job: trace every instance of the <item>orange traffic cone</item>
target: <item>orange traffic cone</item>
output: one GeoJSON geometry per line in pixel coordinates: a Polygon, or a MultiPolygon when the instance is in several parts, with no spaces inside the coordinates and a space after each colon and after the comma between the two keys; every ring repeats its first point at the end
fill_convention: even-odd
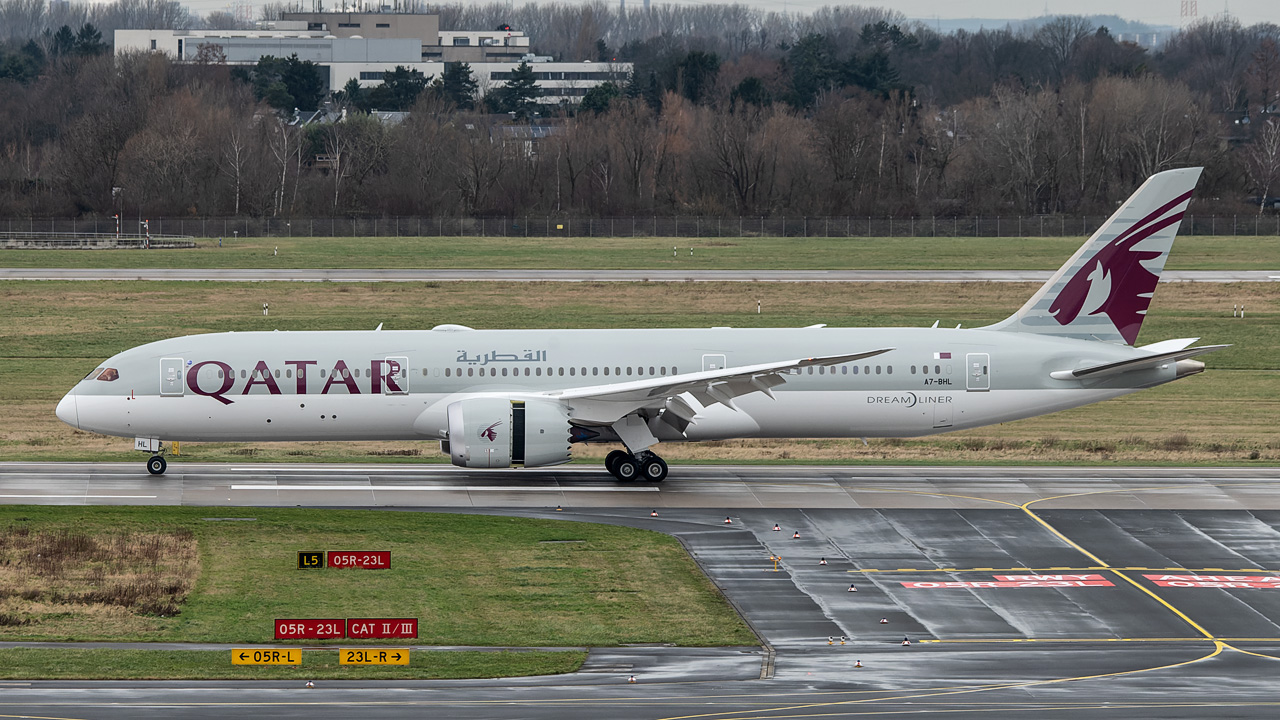
{"type": "Polygon", "coordinates": [[[828,645],[830,646],[834,644],[834,637],[830,636],[828,636],[828,645]]]}
{"type": "Polygon", "coordinates": [[[562,511],[562,507],[559,505],[558,504],[556,510],[557,512],[562,511]]]}
{"type": "Polygon", "coordinates": [[[310,680],[306,682],[305,687],[308,688],[313,688],[314,686],[314,682],[310,680]]]}
{"type": "Polygon", "coordinates": [[[911,644],[909,638],[904,636],[904,638],[902,642],[902,646],[910,646],[911,644]]]}
{"type": "Polygon", "coordinates": [[[629,675],[628,683],[633,684],[637,683],[637,680],[635,676],[631,675],[630,677],[629,675]]]}
{"type": "Polygon", "coordinates": [[[819,566],[823,566],[827,565],[827,560],[826,562],[825,558],[820,558],[819,566]]]}
{"type": "Polygon", "coordinates": [[[774,528],[773,526],[773,531],[780,531],[781,529],[779,524],[775,523],[774,528]]]}
{"type": "Polygon", "coordinates": [[[731,518],[727,516],[724,521],[724,524],[728,525],[733,523],[732,522],[731,518]]]}
{"type": "Polygon", "coordinates": [[[889,621],[888,621],[887,617],[882,617],[880,621],[880,624],[888,624],[889,621]]]}
{"type": "Polygon", "coordinates": [[[848,590],[850,593],[857,592],[856,586],[853,584],[851,584],[848,590]]]}
{"type": "Polygon", "coordinates": [[[854,668],[862,668],[863,666],[860,660],[856,660],[854,668]]]}
{"type": "Polygon", "coordinates": [[[658,512],[656,510],[652,510],[654,511],[651,511],[651,517],[656,517],[658,516],[658,512]]]}

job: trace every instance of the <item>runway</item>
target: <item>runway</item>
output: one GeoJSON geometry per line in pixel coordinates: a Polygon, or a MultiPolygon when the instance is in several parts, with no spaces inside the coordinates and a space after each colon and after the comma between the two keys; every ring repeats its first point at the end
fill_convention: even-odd
{"type": "Polygon", "coordinates": [[[1280,662],[1280,468],[797,467],[681,466],[661,485],[616,486],[599,470],[581,467],[489,473],[429,465],[206,465],[173,461],[164,479],[148,477],[140,464],[0,463],[0,502],[56,504],[174,504],[234,507],[237,517],[264,506],[356,506],[401,511],[479,512],[622,524],[676,535],[767,645],[760,648],[617,648],[593,650],[584,670],[570,676],[505,680],[393,682],[322,682],[312,691],[292,683],[0,682],[0,713],[62,718],[195,717],[258,714],[287,718],[386,718],[425,714],[453,718],[822,718],[933,712],[969,718],[1042,714],[1111,718],[1275,717],[1280,703],[1273,681],[1280,662]],[[776,573],[769,556],[782,557],[776,573]]]}
{"type": "MultiPolygon", "coordinates": [[[[359,282],[493,281],[512,282],[832,282],[858,283],[883,282],[1009,282],[1044,283],[1053,271],[969,270],[641,270],[433,269],[88,269],[74,268],[0,268],[0,280],[114,280],[255,282],[272,281],[318,282],[328,281],[359,282]]],[[[1234,283],[1239,282],[1274,282],[1280,270],[1235,270],[1179,271],[1165,270],[1161,276],[1160,282],[1234,283]]]]}

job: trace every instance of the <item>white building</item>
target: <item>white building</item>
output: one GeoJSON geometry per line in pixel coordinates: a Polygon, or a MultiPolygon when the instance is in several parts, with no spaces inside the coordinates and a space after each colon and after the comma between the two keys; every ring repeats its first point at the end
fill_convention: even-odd
{"type": "MultiPolygon", "coordinates": [[[[182,62],[219,60],[231,65],[253,65],[263,56],[288,57],[296,53],[299,59],[318,63],[322,69],[322,80],[330,90],[340,89],[353,77],[365,88],[381,84],[384,72],[403,66],[433,78],[443,74],[446,63],[431,57],[435,52],[418,37],[399,38],[338,37],[325,30],[309,29],[306,21],[277,21],[270,30],[115,30],[115,53],[149,51],[165,53],[182,62]]],[[[578,103],[590,88],[605,82],[626,83],[632,69],[630,63],[552,62],[550,57],[528,54],[528,38],[513,31],[483,31],[452,32],[439,32],[440,43],[464,41],[484,47],[521,48],[520,55],[507,50],[502,62],[486,61],[470,63],[481,96],[503,85],[522,61],[532,65],[542,96],[539,101],[546,104],[578,103]]]]}

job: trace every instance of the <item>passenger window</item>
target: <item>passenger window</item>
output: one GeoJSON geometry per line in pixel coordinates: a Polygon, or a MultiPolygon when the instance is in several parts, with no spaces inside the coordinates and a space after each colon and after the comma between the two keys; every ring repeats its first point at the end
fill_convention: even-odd
{"type": "Polygon", "coordinates": [[[223,370],[219,369],[217,371],[217,377],[218,379],[222,379],[224,378],[224,374],[223,370]]]}
{"type": "Polygon", "coordinates": [[[569,371],[569,375],[571,376],[575,376],[576,370],[576,368],[570,366],[569,371]]]}
{"type": "Polygon", "coordinates": [[[886,369],[887,374],[893,374],[893,366],[887,366],[886,369]]]}
{"type": "Polygon", "coordinates": [[[619,376],[623,373],[621,373],[621,368],[615,366],[614,371],[615,369],[615,371],[614,375],[619,376]]]}
{"type": "Polygon", "coordinates": [[[631,377],[632,373],[632,367],[628,366],[626,369],[626,375],[631,377]]]}
{"type": "Polygon", "coordinates": [[[474,372],[474,368],[467,368],[467,375],[468,377],[472,377],[474,372]]]}
{"type": "Polygon", "coordinates": [[[350,379],[351,375],[349,369],[344,368],[341,372],[343,379],[350,379]]]}
{"type": "Polygon", "coordinates": [[[610,375],[610,370],[607,366],[605,367],[604,368],[604,373],[605,377],[610,375]]]}
{"type": "Polygon", "coordinates": [[[536,369],[536,376],[541,377],[542,375],[542,368],[540,367],[536,369]]]}
{"type": "Polygon", "coordinates": [[[247,376],[247,371],[243,368],[240,372],[240,378],[244,380],[247,376]]]}
{"type": "Polygon", "coordinates": [[[286,378],[292,378],[292,370],[290,369],[286,369],[285,374],[286,378]]]}
{"type": "MultiPolygon", "coordinates": [[[[497,369],[495,368],[491,368],[489,373],[491,377],[496,377],[497,375],[497,369]]],[[[504,375],[505,373],[505,367],[504,369],[504,375]]]]}
{"type": "Polygon", "coordinates": [[[320,372],[320,377],[322,378],[326,378],[327,376],[327,370],[323,369],[322,369],[318,372],[320,372]]]}
{"type": "MultiPolygon", "coordinates": [[[[937,365],[935,365],[934,370],[935,374],[941,374],[940,367],[937,365]]],[[[949,367],[948,370],[949,372],[949,367]]]]}
{"type": "MultiPolygon", "coordinates": [[[[929,374],[929,366],[925,365],[922,365],[921,368],[922,373],[926,375],[929,374]]],[[[914,375],[914,366],[912,366],[912,371],[914,375]]]]}
{"type": "Polygon", "coordinates": [[[526,377],[530,376],[531,370],[530,372],[530,368],[526,367],[525,369],[524,367],[524,374],[526,377]]]}
{"type": "Polygon", "coordinates": [[[910,365],[910,371],[912,375],[916,374],[916,366],[912,365],[911,367],[910,365]]]}
{"type": "Polygon", "coordinates": [[[508,369],[504,367],[501,373],[504,378],[508,375],[508,369]]]}
{"type": "Polygon", "coordinates": [[[852,371],[854,375],[858,375],[859,373],[859,367],[857,366],[853,366],[852,371]]]}
{"type": "Polygon", "coordinates": [[[875,366],[875,372],[877,375],[881,374],[882,368],[882,366],[875,366]]]}
{"type": "Polygon", "coordinates": [[[869,365],[865,365],[863,369],[864,374],[868,374],[869,376],[871,373],[871,366],[869,365]]]}
{"type": "Polygon", "coordinates": [[[848,366],[842,366],[841,369],[841,374],[843,375],[847,375],[848,373],[848,366]]]}
{"type": "MultiPolygon", "coordinates": [[[[593,367],[592,370],[592,375],[594,376],[598,376],[599,374],[599,368],[593,367]]],[[[584,370],[584,375],[585,373],[585,368],[584,370]]]]}
{"type": "MultiPolygon", "coordinates": [[[[445,370],[445,377],[450,377],[451,371],[451,369],[447,368],[445,370]]],[[[425,371],[426,369],[424,367],[424,374],[425,376],[425,371]]]]}
{"type": "Polygon", "coordinates": [[[587,373],[586,369],[587,368],[583,367],[581,369],[581,375],[585,377],[587,373]]]}
{"type": "Polygon", "coordinates": [[[277,368],[274,372],[274,376],[277,378],[281,377],[280,376],[280,370],[278,369],[277,368]]]}
{"type": "Polygon", "coordinates": [[[559,377],[560,376],[564,376],[566,370],[562,367],[561,366],[558,370],[559,377]]]}

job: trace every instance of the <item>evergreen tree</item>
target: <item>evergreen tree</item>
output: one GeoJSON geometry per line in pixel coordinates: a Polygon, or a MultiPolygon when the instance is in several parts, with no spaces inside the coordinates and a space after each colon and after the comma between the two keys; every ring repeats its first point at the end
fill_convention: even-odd
{"type": "Polygon", "coordinates": [[[527,61],[523,62],[512,71],[510,78],[504,85],[496,90],[497,108],[500,112],[514,113],[517,120],[528,120],[536,113],[538,105],[536,99],[541,94],[536,82],[536,74],[527,61]]]}
{"type": "Polygon", "coordinates": [[[468,63],[447,63],[443,72],[433,85],[434,89],[460,109],[469,110],[474,107],[478,86],[468,63]]]}
{"type": "Polygon", "coordinates": [[[773,99],[771,94],[760,78],[751,76],[746,78],[731,91],[730,97],[731,103],[743,103],[763,107],[771,104],[773,99]]]}
{"type": "Polygon", "coordinates": [[[75,35],[69,26],[63,25],[58,31],[50,36],[48,30],[45,31],[48,40],[49,53],[55,57],[60,57],[68,55],[74,50],[76,40],[75,35]]]}
{"type": "Polygon", "coordinates": [[[599,114],[608,110],[612,100],[621,96],[622,92],[614,82],[606,82],[589,89],[583,98],[579,106],[580,111],[590,111],[599,114]]]}
{"type": "Polygon", "coordinates": [[[397,66],[394,71],[384,71],[382,84],[372,89],[368,94],[367,107],[361,109],[374,109],[398,111],[407,111],[412,107],[421,93],[427,86],[428,79],[419,71],[397,66]]]}
{"type": "Polygon", "coordinates": [[[109,49],[107,44],[102,41],[102,34],[93,24],[87,23],[78,31],[75,38],[74,47],[75,53],[82,56],[93,56],[103,54],[109,49]]]}
{"type": "Polygon", "coordinates": [[[345,104],[351,108],[367,113],[366,98],[368,94],[360,84],[358,78],[352,77],[344,85],[342,89],[335,94],[335,100],[340,104],[345,104]]]}

